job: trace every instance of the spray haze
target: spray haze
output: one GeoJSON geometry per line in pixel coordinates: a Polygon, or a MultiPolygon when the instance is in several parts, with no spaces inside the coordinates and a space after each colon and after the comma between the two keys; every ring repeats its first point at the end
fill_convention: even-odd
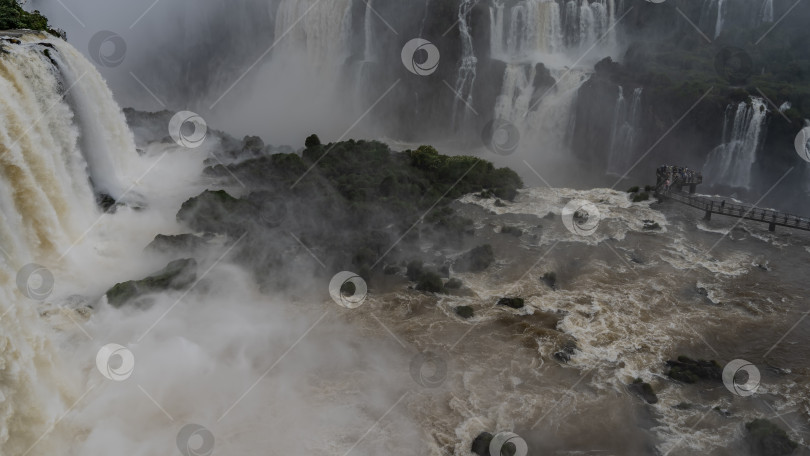
{"type": "Polygon", "coordinates": [[[221,454],[427,455],[566,454],[765,455],[762,445],[807,451],[810,402],[806,272],[810,219],[786,211],[807,212],[808,50],[808,6],[788,0],[715,0],[263,0],[219,1],[29,0],[25,8],[40,10],[67,33],[67,41],[45,32],[0,30],[0,455],[216,455],[221,454]],[[704,175],[687,194],[695,169],[704,175]]]}

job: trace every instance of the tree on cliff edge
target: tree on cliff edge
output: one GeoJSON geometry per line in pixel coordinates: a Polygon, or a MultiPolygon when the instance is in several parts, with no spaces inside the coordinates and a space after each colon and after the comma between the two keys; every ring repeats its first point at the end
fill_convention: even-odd
{"type": "Polygon", "coordinates": [[[0,0],[0,30],[19,29],[48,30],[48,19],[41,15],[39,11],[27,12],[21,7],[17,0],[0,0]]]}

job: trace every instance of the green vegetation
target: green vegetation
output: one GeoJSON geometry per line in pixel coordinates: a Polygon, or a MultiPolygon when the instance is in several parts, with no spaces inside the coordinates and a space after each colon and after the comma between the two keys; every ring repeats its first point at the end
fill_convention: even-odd
{"type": "Polygon", "coordinates": [[[198,263],[193,259],[180,259],[169,263],[165,268],[141,280],[118,283],[106,292],[109,304],[115,307],[120,307],[128,301],[140,295],[173,289],[178,290],[192,285],[197,279],[196,271],[198,263]]]}
{"type": "Polygon", "coordinates": [[[671,378],[686,383],[695,383],[699,380],[721,380],[722,368],[716,361],[695,360],[685,356],[679,356],[676,361],[666,361],[670,368],[667,375],[671,378]]]}
{"type": "Polygon", "coordinates": [[[630,193],[637,193],[639,190],[639,186],[634,186],[630,188],[629,188],[627,192],[630,193]]]}
{"type": "Polygon", "coordinates": [[[39,11],[34,11],[30,13],[24,10],[16,0],[0,0],[0,30],[21,29],[28,29],[42,31],[48,29],[48,19],[41,15],[39,11]]]}
{"type": "Polygon", "coordinates": [[[649,194],[646,192],[640,192],[642,193],[635,194],[632,199],[633,202],[640,202],[649,200],[649,194]]]}
{"type": "Polygon", "coordinates": [[[425,271],[420,277],[416,286],[416,289],[420,291],[425,291],[429,292],[438,293],[442,291],[444,287],[443,282],[441,278],[436,272],[430,271],[425,271]]]}
{"type": "Polygon", "coordinates": [[[628,386],[631,391],[640,396],[647,402],[650,404],[654,404],[658,402],[658,398],[652,387],[649,383],[644,382],[641,378],[637,378],[628,386]]]}

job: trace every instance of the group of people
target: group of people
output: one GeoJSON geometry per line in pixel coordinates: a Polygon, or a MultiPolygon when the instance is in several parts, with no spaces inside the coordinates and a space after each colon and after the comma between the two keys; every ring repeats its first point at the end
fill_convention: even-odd
{"type": "Polygon", "coordinates": [[[663,165],[656,170],[658,187],[664,187],[664,189],[668,191],[673,184],[680,183],[689,183],[702,181],[702,175],[699,171],[692,170],[686,167],[682,167],[669,165],[663,165]]]}

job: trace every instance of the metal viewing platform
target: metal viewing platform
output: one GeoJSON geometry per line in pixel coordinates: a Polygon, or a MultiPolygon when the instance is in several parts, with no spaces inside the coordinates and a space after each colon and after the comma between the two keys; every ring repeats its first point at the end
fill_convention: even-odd
{"type": "Polygon", "coordinates": [[[693,195],[698,184],[702,183],[702,174],[693,172],[680,172],[676,175],[670,172],[661,173],[661,169],[673,167],[660,167],[658,174],[658,179],[655,190],[655,196],[661,199],[671,199],[701,210],[705,212],[704,219],[711,220],[712,214],[717,214],[765,223],[769,223],[769,231],[775,231],[776,226],[782,226],[795,229],[810,231],[810,218],[748,205],[728,203],[724,200],[718,201],[710,198],[693,195]],[[685,186],[689,186],[689,192],[682,191],[685,186]]]}

